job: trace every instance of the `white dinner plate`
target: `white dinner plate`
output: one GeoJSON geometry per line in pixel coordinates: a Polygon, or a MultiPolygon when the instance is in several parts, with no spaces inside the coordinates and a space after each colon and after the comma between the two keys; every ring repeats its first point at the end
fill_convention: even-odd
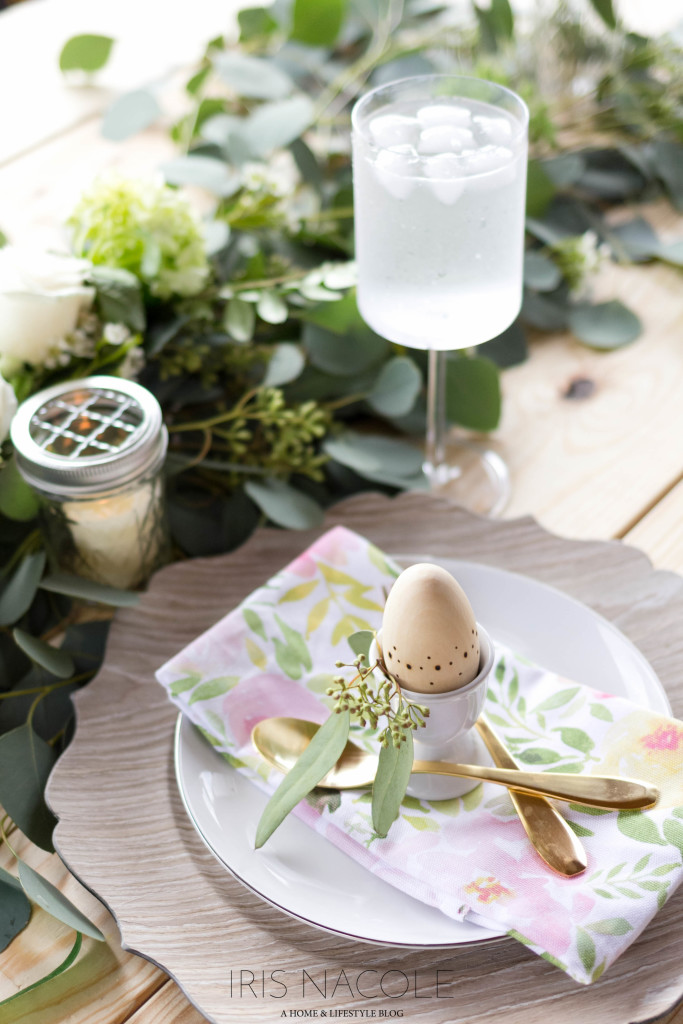
{"type": "MultiPolygon", "coordinates": [[[[223,865],[239,880],[265,900],[294,917],[325,930],[363,941],[393,946],[442,948],[489,941],[505,933],[450,919],[437,910],[406,895],[377,878],[294,816],[289,816],[261,851],[253,850],[256,827],[268,797],[218,755],[188,720],[180,717],[176,733],[175,763],[178,785],[187,813],[203,841],[223,865]]],[[[406,565],[419,560],[440,563],[458,579],[469,597],[476,616],[493,638],[551,671],[665,714],[671,713],[663,687],[646,659],[615,626],[576,600],[555,589],[524,576],[470,562],[424,556],[398,556],[397,561],[406,565]]]]}

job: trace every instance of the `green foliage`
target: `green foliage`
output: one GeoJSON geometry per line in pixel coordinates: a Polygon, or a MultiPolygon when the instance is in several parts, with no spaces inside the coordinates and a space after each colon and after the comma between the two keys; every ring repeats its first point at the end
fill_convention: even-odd
{"type": "Polygon", "coordinates": [[[299,42],[315,47],[319,46],[323,47],[332,46],[339,35],[345,16],[348,0],[294,0],[290,37],[299,42]]]}
{"type": "Polygon", "coordinates": [[[378,836],[386,837],[393,822],[398,816],[410,777],[413,761],[413,744],[412,733],[408,733],[405,742],[395,745],[391,739],[381,747],[377,771],[372,790],[372,816],[373,826],[378,836]]]}
{"type": "Polygon", "coordinates": [[[35,492],[27,485],[17,468],[16,461],[12,459],[4,464],[0,473],[0,513],[9,519],[23,522],[33,520],[38,513],[39,505],[35,492]]]}
{"type": "Polygon", "coordinates": [[[79,70],[92,73],[99,70],[107,64],[115,39],[106,36],[90,34],[83,34],[72,37],[64,45],[59,56],[59,65],[62,72],[67,72],[73,70],[79,70]]]}
{"type": "Polygon", "coordinates": [[[15,877],[0,867],[0,952],[2,952],[27,924],[31,915],[31,908],[30,903],[23,891],[21,884],[15,877]]]}
{"type": "Polygon", "coordinates": [[[255,845],[257,849],[263,845],[292,810],[322,779],[341,756],[349,735],[350,718],[348,712],[340,712],[329,717],[317,731],[308,746],[267,803],[259,822],[256,834],[255,845]]]}
{"type": "Polygon", "coordinates": [[[494,363],[487,358],[461,357],[448,359],[446,374],[447,395],[446,400],[447,417],[450,421],[477,431],[489,431],[495,429],[499,422],[502,402],[498,370],[494,363]]]}
{"type": "Polygon", "coordinates": [[[19,861],[19,877],[22,885],[29,898],[35,902],[54,917],[78,931],[98,941],[104,941],[104,937],[100,930],[94,925],[54,886],[23,861],[19,861]]]}
{"type": "Polygon", "coordinates": [[[53,851],[52,833],[56,820],[45,804],[43,793],[48,776],[57,758],[57,752],[36,734],[30,723],[26,723],[0,736],[0,801],[5,811],[31,841],[45,850],[53,851]]]}
{"type": "Polygon", "coordinates": [[[122,141],[133,135],[140,133],[156,121],[162,111],[155,96],[149,89],[137,89],[117,98],[105,113],[102,123],[101,130],[103,137],[112,141],[122,141]]]}
{"type": "Polygon", "coordinates": [[[74,251],[97,265],[128,271],[149,288],[151,293],[161,299],[173,296],[192,296],[201,290],[207,281],[209,269],[199,224],[187,201],[170,188],[146,182],[110,178],[101,180],[82,196],[69,221],[74,251]]]}

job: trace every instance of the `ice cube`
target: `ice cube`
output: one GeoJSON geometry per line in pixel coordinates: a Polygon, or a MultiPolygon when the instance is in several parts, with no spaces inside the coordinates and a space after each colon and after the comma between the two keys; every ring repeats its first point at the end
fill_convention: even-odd
{"type": "Polygon", "coordinates": [[[428,186],[433,195],[442,203],[449,205],[455,203],[462,193],[465,186],[465,180],[462,176],[461,163],[457,156],[452,153],[444,153],[425,158],[423,161],[424,175],[430,179],[428,186]]]}
{"type": "Polygon", "coordinates": [[[499,188],[515,180],[518,162],[514,160],[512,151],[504,147],[486,146],[471,153],[463,154],[463,170],[467,177],[467,187],[469,191],[487,191],[499,188]]]}
{"type": "Polygon", "coordinates": [[[369,129],[373,139],[377,146],[384,148],[405,144],[414,144],[417,140],[419,132],[419,124],[416,118],[397,114],[386,114],[374,117],[369,123],[369,129]]]}
{"type": "Polygon", "coordinates": [[[474,145],[474,137],[470,129],[448,124],[442,124],[423,128],[418,143],[418,152],[422,154],[435,154],[453,152],[460,152],[464,147],[474,145]]]}
{"type": "Polygon", "coordinates": [[[412,192],[416,184],[415,175],[418,169],[418,161],[417,154],[413,146],[405,144],[380,151],[374,162],[375,173],[379,181],[388,192],[395,198],[404,199],[412,192]]]}
{"type": "Polygon", "coordinates": [[[510,122],[507,118],[478,115],[473,118],[473,122],[484,142],[496,145],[508,145],[512,138],[512,126],[510,122]]]}
{"type": "Polygon", "coordinates": [[[448,124],[466,127],[471,124],[471,111],[465,107],[448,104],[436,104],[420,108],[417,112],[417,119],[422,127],[448,124]]]}

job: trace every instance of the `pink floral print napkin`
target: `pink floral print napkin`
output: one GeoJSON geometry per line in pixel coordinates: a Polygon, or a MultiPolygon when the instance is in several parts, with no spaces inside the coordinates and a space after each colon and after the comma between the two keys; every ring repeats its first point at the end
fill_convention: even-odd
{"type": "MultiPolygon", "coordinates": [[[[462,798],[432,802],[409,797],[385,840],[374,836],[367,792],[351,791],[304,800],[295,811],[305,822],[382,879],[456,920],[466,919],[503,930],[584,984],[592,983],[634,941],[683,878],[683,725],[623,700],[565,680],[498,647],[486,710],[505,743],[522,764],[541,770],[617,774],[653,781],[663,793],[657,807],[645,812],[613,812],[563,805],[563,813],[586,846],[590,865],[584,874],[571,880],[552,873],[535,854],[505,790],[491,784],[481,785],[462,798]]],[[[264,717],[286,715],[323,722],[332,704],[325,692],[336,673],[335,660],[352,661],[346,637],[359,629],[380,628],[385,595],[400,570],[364,537],[337,526],[158,671],[157,677],[177,706],[202,730],[218,752],[262,789],[272,792],[283,777],[267,768],[249,743],[252,727],[264,717]]],[[[372,748],[372,739],[359,729],[355,740],[372,748]]]]}

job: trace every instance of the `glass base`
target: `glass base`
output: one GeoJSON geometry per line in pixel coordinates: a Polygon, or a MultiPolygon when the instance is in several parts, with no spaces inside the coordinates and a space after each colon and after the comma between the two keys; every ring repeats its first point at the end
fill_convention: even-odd
{"type": "Polygon", "coordinates": [[[502,458],[495,450],[475,441],[459,439],[453,443],[449,443],[446,450],[446,461],[438,465],[434,465],[427,461],[422,466],[430,484],[430,490],[447,498],[476,513],[493,517],[500,516],[509,502],[511,494],[511,482],[508,467],[502,458]]]}

